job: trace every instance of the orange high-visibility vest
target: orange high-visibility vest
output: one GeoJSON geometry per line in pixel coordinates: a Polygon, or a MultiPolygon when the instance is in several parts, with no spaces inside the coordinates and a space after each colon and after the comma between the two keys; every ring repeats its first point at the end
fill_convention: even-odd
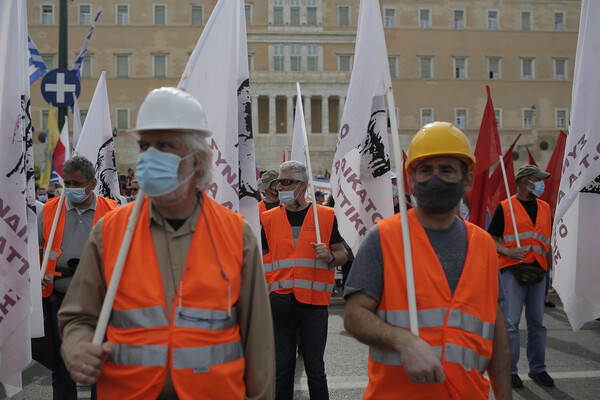
{"type": "MultiPolygon", "coordinates": [[[[62,253],[61,246],[64,232],[66,208],[66,200],[65,198],[60,214],[55,233],[54,239],[52,244],[46,272],[48,274],[60,276],[60,273],[55,272],[57,260],[62,253]]],[[[44,204],[43,211],[43,228],[44,250],[46,250],[55,214],[57,210],[60,197],[55,197],[50,199],[44,204]]],[[[93,219],[93,225],[108,212],[116,209],[117,205],[116,201],[99,196],[96,196],[97,201],[93,219]]],[[[53,281],[50,283],[46,283],[46,287],[42,292],[43,297],[49,297],[53,290],[53,281]]]]}
{"type": "MultiPolygon", "coordinates": [[[[531,264],[535,261],[545,270],[547,270],[547,255],[550,249],[551,237],[551,210],[549,204],[539,199],[536,199],[538,209],[535,226],[526,210],[516,196],[511,197],[517,227],[518,235],[521,247],[526,250],[524,264],[531,264]]],[[[506,248],[516,248],[517,244],[509,206],[508,199],[501,202],[504,216],[504,229],[503,236],[498,239],[506,248]]],[[[520,260],[501,255],[499,255],[499,266],[501,269],[513,265],[521,264],[520,260]]]]}
{"type": "MultiPolygon", "coordinates": [[[[291,226],[288,220],[285,207],[281,206],[267,211],[262,214],[262,221],[269,246],[269,252],[263,259],[263,264],[268,292],[274,291],[283,294],[293,292],[298,301],[306,304],[319,305],[328,305],[330,300],[335,281],[335,271],[324,261],[316,258],[315,249],[309,244],[316,241],[316,231],[312,206],[311,204],[302,225],[300,234],[295,247],[291,226]]],[[[322,242],[329,245],[334,219],[334,213],[333,208],[317,205],[317,211],[322,242]]]]}
{"type": "Polygon", "coordinates": [[[266,206],[263,200],[258,203],[259,209],[259,219],[263,212],[268,211],[266,210],[266,206]]]}
{"type": "MultiPolygon", "coordinates": [[[[243,256],[243,217],[227,209],[205,195],[202,207],[172,309],[172,314],[169,322],[160,270],[149,225],[149,202],[144,198],[116,296],[107,332],[107,340],[115,345],[115,351],[103,365],[97,385],[98,399],[156,399],[163,388],[169,371],[179,399],[243,399],[246,392],[244,377],[245,362],[235,307],[239,299],[243,256]],[[221,272],[221,266],[227,276],[228,282],[221,272]],[[233,308],[228,316],[229,304],[233,308]]],[[[133,205],[129,203],[105,218],[102,229],[104,274],[107,284],[111,277],[133,205]]]]}
{"type": "MultiPolygon", "coordinates": [[[[414,268],[414,278],[420,338],[424,340],[439,354],[446,377],[444,382],[436,384],[412,383],[402,364],[400,353],[370,348],[368,366],[369,383],[364,396],[365,399],[389,399],[393,398],[422,399],[488,399],[490,383],[483,376],[492,354],[498,295],[498,274],[496,248],[490,236],[485,231],[464,220],[468,239],[468,248],[461,276],[453,296],[450,290],[444,271],[424,229],[419,222],[413,208],[408,213],[414,268]]],[[[395,215],[378,222],[384,267],[384,289],[376,314],[391,325],[409,329],[409,314],[400,214],[395,215]]]]}

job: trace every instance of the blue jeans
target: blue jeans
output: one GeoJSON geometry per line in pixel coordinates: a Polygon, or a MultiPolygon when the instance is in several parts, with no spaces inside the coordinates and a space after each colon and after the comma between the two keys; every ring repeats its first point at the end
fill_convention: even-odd
{"type": "Polygon", "coordinates": [[[303,349],[303,359],[308,381],[310,400],[324,400],[329,399],[324,363],[324,354],[326,345],[328,326],[328,308],[317,309],[313,307],[307,306],[295,301],[290,322],[285,322],[273,319],[275,341],[276,359],[276,400],[289,400],[293,399],[295,369],[296,365],[297,333],[300,337],[303,349]]]}
{"type": "Polygon", "coordinates": [[[501,274],[502,284],[504,286],[505,296],[502,306],[507,322],[511,357],[511,374],[518,374],[517,365],[520,353],[519,332],[519,324],[523,307],[525,305],[525,314],[527,326],[527,357],[529,365],[529,372],[537,374],[546,370],[545,359],[545,354],[547,330],[543,325],[545,295],[547,274],[540,283],[527,286],[520,285],[516,280],[512,272],[506,271],[501,274]]]}

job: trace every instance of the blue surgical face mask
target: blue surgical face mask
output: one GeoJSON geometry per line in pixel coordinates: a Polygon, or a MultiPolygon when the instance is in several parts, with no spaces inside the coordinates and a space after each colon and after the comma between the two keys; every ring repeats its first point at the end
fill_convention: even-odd
{"type": "Polygon", "coordinates": [[[543,181],[533,182],[529,181],[534,185],[534,187],[531,191],[532,194],[537,198],[539,198],[544,192],[545,188],[545,184],[543,181]]]}
{"type": "Polygon", "coordinates": [[[194,154],[193,152],[183,158],[175,154],[160,151],[151,146],[146,151],[140,154],[138,158],[135,174],[137,180],[141,191],[150,196],[161,196],[169,193],[177,188],[180,184],[178,173],[179,166],[182,160],[194,154]]]}
{"type": "Polygon", "coordinates": [[[85,189],[86,191],[87,186],[84,188],[66,188],[64,189],[66,197],[73,203],[74,203],[78,204],[83,202],[88,198],[89,194],[90,193],[86,194],[85,189]]]}
{"type": "Polygon", "coordinates": [[[37,195],[37,200],[43,203],[45,203],[46,202],[48,198],[47,199],[47,195],[39,195],[38,197],[37,195]]]}
{"type": "Polygon", "coordinates": [[[289,205],[295,202],[296,201],[296,197],[294,193],[296,188],[298,187],[298,184],[294,190],[286,191],[279,191],[278,193],[278,197],[281,202],[285,205],[289,205]]]}

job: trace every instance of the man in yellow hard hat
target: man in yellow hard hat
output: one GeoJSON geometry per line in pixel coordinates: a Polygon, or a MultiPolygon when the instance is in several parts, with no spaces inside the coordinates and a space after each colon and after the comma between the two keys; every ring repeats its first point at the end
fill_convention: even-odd
{"type": "Polygon", "coordinates": [[[435,122],[423,126],[413,138],[408,150],[407,171],[411,176],[417,205],[407,213],[412,254],[419,330],[419,337],[409,331],[409,312],[406,274],[400,213],[382,220],[368,232],[357,254],[345,288],[346,299],[345,328],[360,341],[370,346],[368,365],[369,384],[364,399],[397,398],[426,399],[441,398],[488,399],[490,383],[484,374],[487,370],[496,399],[511,399],[510,374],[510,360],[506,322],[499,304],[498,262],[494,242],[486,232],[456,215],[461,196],[472,188],[475,159],[466,136],[449,122],[435,122]]]}

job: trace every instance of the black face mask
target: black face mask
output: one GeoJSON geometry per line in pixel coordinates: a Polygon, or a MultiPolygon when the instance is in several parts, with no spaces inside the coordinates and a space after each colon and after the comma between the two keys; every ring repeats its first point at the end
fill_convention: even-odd
{"type": "Polygon", "coordinates": [[[427,212],[435,214],[441,214],[449,212],[458,204],[464,193],[464,180],[453,183],[445,181],[435,174],[434,176],[424,182],[416,183],[414,194],[416,198],[418,206],[427,212]]]}

